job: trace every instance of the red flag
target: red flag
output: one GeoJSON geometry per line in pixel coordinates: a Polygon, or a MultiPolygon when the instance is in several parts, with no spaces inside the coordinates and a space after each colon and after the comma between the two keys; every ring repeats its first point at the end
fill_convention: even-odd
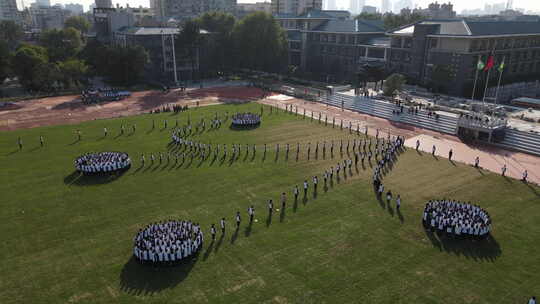
{"type": "Polygon", "coordinates": [[[492,55],[491,54],[488,58],[486,65],[484,69],[484,71],[487,71],[491,69],[494,65],[494,56],[492,55]]]}

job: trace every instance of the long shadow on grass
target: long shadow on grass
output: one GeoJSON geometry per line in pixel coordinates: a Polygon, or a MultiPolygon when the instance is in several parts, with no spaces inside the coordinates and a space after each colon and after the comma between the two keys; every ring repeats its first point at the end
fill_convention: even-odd
{"type": "Polygon", "coordinates": [[[464,257],[479,261],[487,261],[494,262],[502,253],[502,251],[499,244],[491,234],[486,238],[482,240],[456,239],[445,235],[439,235],[427,229],[425,232],[428,238],[435,247],[442,251],[459,256],[464,256],[464,257]]]}
{"type": "Polygon", "coordinates": [[[196,261],[197,256],[192,256],[185,261],[178,265],[172,266],[155,267],[150,265],[143,265],[140,263],[133,257],[125,264],[120,275],[120,289],[128,294],[137,295],[150,295],[164,290],[169,288],[173,288],[187,278],[196,261]]]}
{"type": "Polygon", "coordinates": [[[111,174],[107,174],[85,175],[76,171],[73,172],[64,178],[64,184],[68,185],[85,186],[97,185],[109,183],[114,181],[120,178],[128,170],[124,170],[111,174]]]}

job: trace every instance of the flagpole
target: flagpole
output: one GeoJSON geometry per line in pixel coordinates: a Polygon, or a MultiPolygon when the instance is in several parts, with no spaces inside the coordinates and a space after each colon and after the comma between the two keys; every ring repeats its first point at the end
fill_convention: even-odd
{"type": "Polygon", "coordinates": [[[476,86],[477,86],[477,82],[479,71],[480,70],[476,67],[475,66],[476,71],[475,80],[474,82],[472,94],[471,101],[474,101],[476,86]]]}
{"type": "Polygon", "coordinates": [[[497,104],[498,94],[502,77],[502,75],[504,71],[505,57],[504,55],[502,63],[503,65],[501,71],[500,69],[500,73],[497,87],[496,91],[495,100],[495,105],[497,104]]]}
{"type": "Polygon", "coordinates": [[[491,69],[492,68],[488,69],[488,71],[487,75],[485,88],[483,97],[482,102],[483,107],[485,107],[485,99],[486,95],[489,82],[489,78],[491,69]]]}

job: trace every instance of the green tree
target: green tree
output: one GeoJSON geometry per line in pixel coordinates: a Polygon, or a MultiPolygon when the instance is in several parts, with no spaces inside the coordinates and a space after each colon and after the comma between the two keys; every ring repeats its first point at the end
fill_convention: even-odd
{"type": "Polygon", "coordinates": [[[67,19],[66,20],[64,24],[65,28],[71,27],[76,29],[80,32],[84,34],[88,33],[89,29],[90,29],[90,25],[89,21],[85,18],[81,16],[72,16],[67,19]]]}
{"type": "Polygon", "coordinates": [[[90,40],[84,47],[81,51],[78,56],[81,60],[85,61],[89,68],[88,74],[99,75],[105,75],[107,70],[107,61],[105,56],[109,51],[105,45],[97,40],[90,40]]]}
{"type": "Polygon", "coordinates": [[[24,34],[23,29],[21,26],[10,20],[2,20],[0,23],[0,41],[5,41],[10,49],[15,49],[18,45],[24,34]]]}
{"type": "Polygon", "coordinates": [[[11,75],[11,71],[10,67],[11,67],[12,54],[10,51],[8,44],[5,40],[0,40],[0,84],[4,82],[6,78],[7,78],[11,75]]]}
{"type": "Polygon", "coordinates": [[[236,47],[236,53],[238,57],[238,64],[245,68],[271,72],[285,72],[287,68],[287,63],[288,45],[285,31],[281,27],[270,14],[262,12],[255,12],[248,15],[238,22],[234,28],[233,35],[236,47]]]}
{"type": "Polygon", "coordinates": [[[201,70],[205,71],[214,70],[211,72],[220,72],[232,67],[235,63],[230,59],[234,57],[234,44],[232,38],[232,33],[236,20],[232,14],[220,12],[209,12],[204,14],[196,20],[200,28],[209,32],[202,41],[200,48],[201,57],[205,59],[201,63],[201,70]]]}
{"type": "Polygon", "coordinates": [[[73,86],[79,86],[86,82],[86,78],[88,71],[88,67],[84,61],[77,59],[68,59],[68,60],[58,63],[58,66],[61,76],[60,80],[65,88],[69,88],[73,86]]]}
{"type": "Polygon", "coordinates": [[[141,46],[129,46],[127,47],[108,47],[104,55],[108,59],[107,64],[108,68],[106,70],[105,76],[107,76],[111,82],[124,85],[131,85],[139,81],[143,74],[145,66],[148,62],[149,59],[147,51],[141,46]]]}
{"type": "Polygon", "coordinates": [[[32,90],[38,90],[42,89],[43,79],[43,70],[48,63],[48,58],[46,49],[40,46],[30,45],[25,44],[18,48],[14,56],[12,62],[12,66],[17,67],[14,69],[14,73],[18,78],[20,83],[26,88],[32,90]]]}
{"type": "Polygon", "coordinates": [[[391,75],[385,80],[383,87],[383,94],[386,96],[393,96],[402,89],[402,87],[405,83],[406,81],[405,76],[396,73],[391,75]]]}
{"type": "Polygon", "coordinates": [[[77,30],[71,27],[61,30],[54,29],[46,31],[41,34],[40,41],[41,45],[47,49],[51,62],[63,61],[69,58],[76,56],[81,49],[82,45],[81,33],[77,30]]]}
{"type": "Polygon", "coordinates": [[[180,26],[180,32],[175,42],[175,50],[179,58],[188,58],[191,64],[192,79],[195,79],[195,70],[199,68],[197,68],[197,62],[199,59],[199,49],[203,38],[201,34],[200,27],[199,23],[195,20],[188,20],[180,26]]]}

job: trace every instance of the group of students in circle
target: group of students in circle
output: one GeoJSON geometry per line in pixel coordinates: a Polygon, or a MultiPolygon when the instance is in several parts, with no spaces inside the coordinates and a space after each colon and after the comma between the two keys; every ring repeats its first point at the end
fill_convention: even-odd
{"type": "Polygon", "coordinates": [[[436,231],[441,234],[458,238],[479,239],[487,238],[491,230],[491,219],[489,213],[478,206],[454,200],[444,199],[440,200],[431,200],[426,203],[424,210],[422,219],[424,226],[432,231],[436,231]]]}
{"type": "Polygon", "coordinates": [[[78,157],[75,161],[75,167],[77,171],[86,174],[107,173],[111,173],[126,170],[131,166],[131,160],[128,154],[123,152],[101,152],[97,153],[88,153],[78,157]]]}
{"type": "Polygon", "coordinates": [[[181,262],[194,255],[199,251],[202,246],[204,239],[202,230],[198,224],[190,221],[178,220],[168,220],[149,224],[144,228],[139,230],[134,239],[133,256],[140,262],[144,264],[149,264],[157,266],[162,265],[174,265],[181,262]]]}
{"type": "Polygon", "coordinates": [[[232,115],[232,126],[237,127],[251,127],[260,125],[261,121],[261,116],[257,114],[247,112],[245,113],[237,113],[232,115]]]}

